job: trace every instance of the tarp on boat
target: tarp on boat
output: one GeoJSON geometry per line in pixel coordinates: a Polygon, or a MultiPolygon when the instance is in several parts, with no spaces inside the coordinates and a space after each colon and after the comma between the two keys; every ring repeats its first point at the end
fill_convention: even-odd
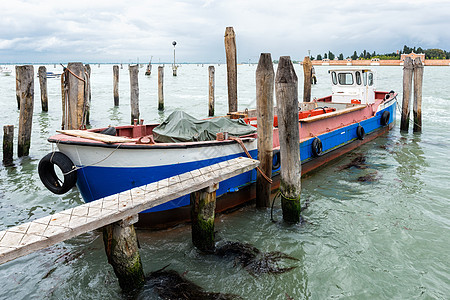
{"type": "Polygon", "coordinates": [[[233,120],[226,118],[216,118],[204,120],[199,120],[182,111],[175,111],[162,123],[153,129],[153,137],[156,142],[169,143],[216,140],[216,134],[222,132],[227,132],[233,136],[239,136],[256,133],[257,129],[255,127],[248,125],[241,119],[233,120]]]}

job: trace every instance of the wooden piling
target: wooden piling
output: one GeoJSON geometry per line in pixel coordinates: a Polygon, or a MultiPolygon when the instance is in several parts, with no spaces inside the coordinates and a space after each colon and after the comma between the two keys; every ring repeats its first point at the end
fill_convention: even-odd
{"type": "Polygon", "coordinates": [[[405,57],[403,69],[403,92],[402,111],[400,127],[400,130],[404,131],[408,131],[409,127],[410,107],[410,102],[412,89],[413,65],[413,60],[409,57],[405,57]]]}
{"type": "Polygon", "coordinates": [[[17,77],[17,73],[16,75],[16,95],[17,105],[17,109],[20,110],[20,97],[19,93],[20,95],[19,88],[19,82],[17,77]]]}
{"type": "Polygon", "coordinates": [[[121,289],[125,292],[129,292],[137,290],[143,286],[145,282],[145,278],[142,264],[139,252],[139,246],[134,226],[127,221],[121,221],[103,227],[103,238],[105,247],[105,251],[108,258],[108,262],[111,264],[118,279],[121,289]]]}
{"type": "Polygon", "coordinates": [[[191,193],[190,199],[192,228],[192,241],[195,247],[201,251],[208,252],[215,250],[214,229],[214,222],[216,202],[216,191],[218,188],[218,183],[205,189],[191,193]]]}
{"type": "MultiPolygon", "coordinates": [[[[273,106],[274,74],[273,65],[270,53],[261,53],[256,72],[256,85],[257,115],[258,125],[257,129],[258,139],[257,143],[258,151],[258,159],[260,162],[260,170],[269,178],[271,179],[273,158],[273,118],[274,120],[273,106]]],[[[258,171],[256,182],[256,207],[270,207],[270,202],[271,184],[258,171]]]]}
{"type": "Polygon", "coordinates": [[[18,133],[18,157],[28,156],[31,143],[32,120],[34,100],[34,69],[32,65],[25,65],[23,66],[16,66],[16,79],[18,82],[18,88],[20,100],[19,128],[18,133]]]}
{"type": "Polygon", "coordinates": [[[224,42],[225,42],[226,59],[227,67],[227,73],[228,95],[228,99],[229,113],[238,111],[237,96],[237,61],[236,48],[235,33],[233,27],[226,27],[225,36],[224,42]]]}
{"type": "Polygon", "coordinates": [[[208,116],[214,116],[215,96],[215,68],[214,66],[210,66],[208,67],[209,77],[209,103],[208,108],[209,106],[209,111],[208,116]]]}
{"type": "Polygon", "coordinates": [[[164,96],[163,89],[164,71],[164,67],[162,66],[158,66],[158,110],[164,110],[164,96]]]}
{"type": "Polygon", "coordinates": [[[280,189],[283,217],[284,221],[288,223],[296,223],[300,221],[301,166],[299,144],[298,100],[298,80],[289,56],[282,56],[279,60],[277,72],[275,80],[275,88],[278,113],[279,135],[281,163],[281,176],[280,189]]]}
{"type": "Polygon", "coordinates": [[[304,81],[304,83],[303,102],[310,102],[311,100],[311,91],[312,67],[312,63],[309,56],[306,56],[303,61],[304,81]]]}
{"type": "Polygon", "coordinates": [[[113,92],[114,102],[114,106],[119,106],[119,67],[118,65],[114,65],[113,68],[113,92]]]}
{"type": "Polygon", "coordinates": [[[40,85],[40,94],[42,111],[47,112],[48,112],[48,102],[47,83],[47,76],[46,67],[44,66],[40,66],[38,70],[39,79],[40,85]]]}
{"type": "Polygon", "coordinates": [[[3,136],[3,157],[2,162],[5,167],[14,165],[13,162],[13,146],[14,130],[14,126],[12,125],[4,125],[3,128],[4,135],[3,136]]]}
{"type": "Polygon", "coordinates": [[[87,102],[88,94],[84,65],[80,62],[70,62],[64,72],[64,76],[62,79],[63,112],[63,117],[62,128],[66,130],[74,130],[86,127],[87,102]]]}
{"type": "Polygon", "coordinates": [[[86,64],[85,67],[85,78],[87,86],[86,85],[87,90],[86,109],[87,110],[86,115],[86,124],[89,125],[90,125],[90,115],[91,97],[91,83],[90,79],[91,75],[91,68],[89,64],[86,64]]]}
{"type": "Polygon", "coordinates": [[[423,73],[424,67],[422,62],[420,58],[416,57],[414,61],[414,94],[413,113],[414,121],[413,128],[413,132],[422,132],[422,114],[421,110],[422,100],[422,95],[423,73]]]}
{"type": "Polygon", "coordinates": [[[139,93],[138,78],[139,66],[137,65],[131,66],[130,64],[129,68],[130,78],[130,95],[131,117],[131,124],[133,124],[135,119],[139,120],[140,113],[139,112],[139,93]]]}

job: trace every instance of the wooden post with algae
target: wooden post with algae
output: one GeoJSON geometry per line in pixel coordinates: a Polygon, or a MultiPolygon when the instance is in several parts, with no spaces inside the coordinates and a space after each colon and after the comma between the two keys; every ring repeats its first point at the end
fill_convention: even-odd
{"type": "Polygon", "coordinates": [[[84,64],[80,62],[73,62],[68,64],[67,68],[64,69],[64,76],[62,80],[63,111],[63,119],[62,128],[66,130],[74,130],[86,128],[87,100],[88,95],[84,64]]]}
{"type": "Polygon", "coordinates": [[[216,202],[216,191],[218,188],[219,184],[217,183],[205,189],[191,193],[190,198],[192,228],[192,241],[195,247],[204,252],[209,252],[215,250],[214,227],[214,222],[216,202]]]}
{"type": "Polygon", "coordinates": [[[40,94],[42,111],[44,112],[48,112],[48,102],[47,83],[47,76],[46,67],[41,65],[38,69],[39,80],[40,86],[40,94]]]}
{"type": "MultiPolygon", "coordinates": [[[[261,53],[256,72],[256,85],[257,115],[258,125],[257,130],[258,138],[257,142],[258,154],[258,159],[260,162],[260,170],[269,178],[271,178],[272,171],[273,149],[273,124],[274,114],[273,109],[274,103],[273,99],[274,87],[274,74],[273,65],[270,53],[261,53]]],[[[258,172],[256,182],[256,207],[269,207],[270,205],[271,183],[266,180],[260,172],[258,172]]]]}
{"type": "Polygon", "coordinates": [[[414,92],[413,113],[413,117],[414,121],[413,128],[413,132],[422,132],[422,113],[421,109],[422,103],[422,93],[423,75],[424,67],[422,62],[420,58],[416,57],[414,61],[414,92]]]}
{"type": "Polygon", "coordinates": [[[108,262],[111,264],[118,279],[121,289],[126,292],[137,290],[143,286],[145,282],[145,278],[142,264],[139,252],[139,246],[135,229],[133,224],[137,222],[138,216],[136,215],[123,220],[103,227],[103,238],[105,247],[105,251],[108,258],[108,262]]]}
{"type": "Polygon", "coordinates": [[[91,68],[89,64],[86,64],[85,67],[85,71],[86,89],[87,89],[86,94],[86,124],[89,125],[90,125],[90,116],[91,96],[91,83],[90,79],[91,75],[91,68]]]}
{"type": "Polygon", "coordinates": [[[312,71],[312,63],[309,56],[306,56],[303,61],[304,81],[304,83],[303,102],[309,102],[311,101],[311,97],[312,71]]]}
{"type": "Polygon", "coordinates": [[[25,65],[23,66],[16,66],[16,79],[18,82],[18,88],[20,100],[19,128],[18,133],[18,157],[28,156],[31,143],[32,121],[34,101],[34,67],[31,65],[25,65]]]}
{"type": "Polygon", "coordinates": [[[403,69],[403,91],[402,110],[400,128],[400,130],[404,131],[408,131],[409,127],[410,109],[410,102],[412,89],[413,67],[413,60],[409,57],[405,57],[403,69]]]}
{"type": "Polygon", "coordinates": [[[119,69],[118,65],[114,65],[113,68],[113,92],[114,106],[119,106],[119,69]]]}
{"type": "Polygon", "coordinates": [[[298,99],[298,80],[289,56],[282,56],[279,60],[275,81],[275,88],[278,113],[279,135],[281,163],[281,176],[280,189],[283,217],[284,221],[288,223],[296,223],[300,222],[301,165],[299,143],[298,99]]]}
{"type": "Polygon", "coordinates": [[[236,48],[235,33],[233,27],[226,27],[224,43],[225,43],[227,70],[228,97],[229,113],[235,112],[238,110],[237,97],[237,61],[236,48]]]}
{"type": "Polygon", "coordinates": [[[163,66],[159,66],[158,69],[158,110],[164,110],[164,95],[163,90],[164,72],[164,68],[163,66]]]}
{"type": "Polygon", "coordinates": [[[139,120],[140,113],[139,112],[139,90],[138,79],[139,65],[132,65],[134,66],[129,66],[130,84],[130,95],[131,117],[131,124],[133,124],[135,119],[139,120]]]}
{"type": "Polygon", "coordinates": [[[4,125],[3,128],[4,135],[3,136],[3,157],[2,162],[5,167],[14,165],[13,162],[13,147],[14,129],[14,125],[4,125]]]}
{"type": "Polygon", "coordinates": [[[208,116],[214,116],[215,95],[215,68],[214,66],[210,66],[208,67],[209,77],[209,101],[208,108],[209,108],[208,112],[208,116]]]}

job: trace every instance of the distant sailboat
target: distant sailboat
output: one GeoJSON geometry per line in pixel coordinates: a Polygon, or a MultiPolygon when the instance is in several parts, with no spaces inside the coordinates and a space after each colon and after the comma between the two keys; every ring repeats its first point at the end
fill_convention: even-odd
{"type": "Polygon", "coordinates": [[[151,64],[152,56],[146,70],[145,75],[151,75],[152,64],[151,66],[151,64]]]}

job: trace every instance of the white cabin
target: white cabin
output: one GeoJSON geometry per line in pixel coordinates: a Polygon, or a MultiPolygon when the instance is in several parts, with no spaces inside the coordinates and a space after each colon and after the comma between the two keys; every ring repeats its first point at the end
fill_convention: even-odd
{"type": "Polygon", "coordinates": [[[368,69],[342,69],[340,70],[328,70],[331,76],[332,86],[332,102],[339,103],[368,104],[375,102],[375,72],[368,69]]]}

